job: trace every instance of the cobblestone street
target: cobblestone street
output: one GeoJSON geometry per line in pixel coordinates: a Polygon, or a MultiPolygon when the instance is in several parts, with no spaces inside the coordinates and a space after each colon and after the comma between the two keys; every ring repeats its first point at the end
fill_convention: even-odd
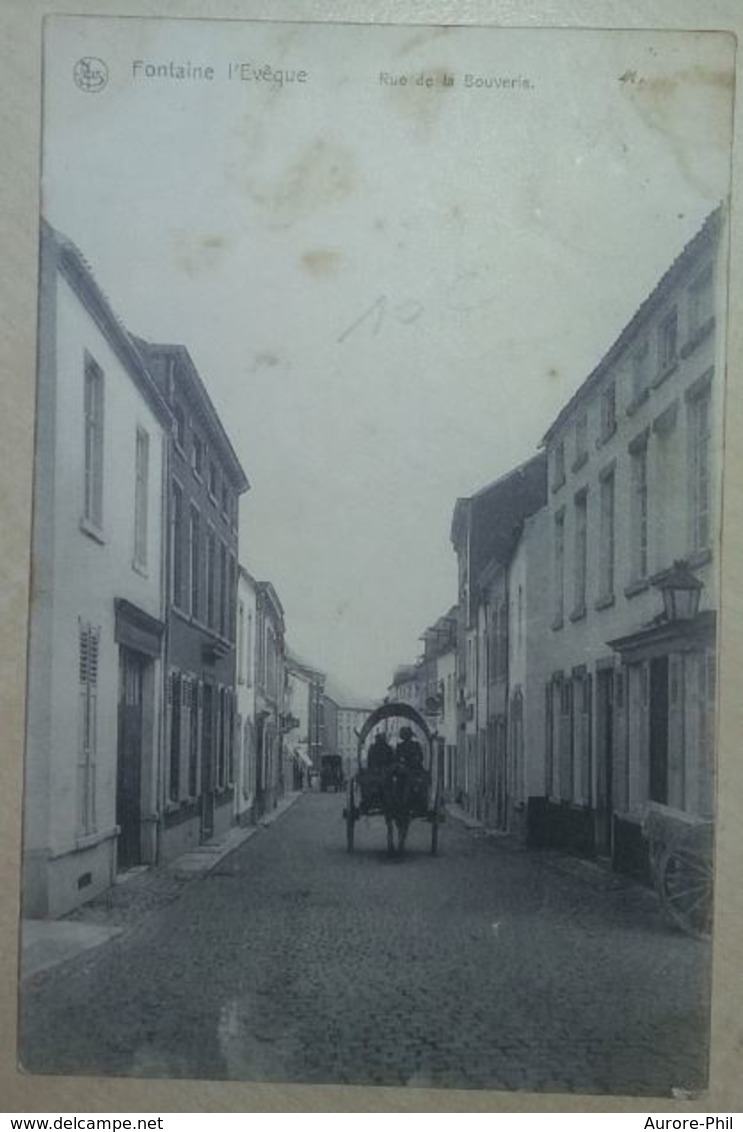
{"type": "Polygon", "coordinates": [[[357,852],[346,854],[342,795],[307,794],[280,819],[219,862],[215,869],[100,947],[25,981],[22,1006],[22,1062],[31,1072],[249,1079],[274,1081],[669,1094],[673,1088],[697,1090],[706,1084],[707,946],[665,926],[652,893],[599,867],[548,852],[527,852],[506,838],[485,837],[451,819],[442,828],[439,858],[429,856],[430,827],[418,822],[412,828],[405,860],[387,859],[382,819],[357,824],[357,852]]]}

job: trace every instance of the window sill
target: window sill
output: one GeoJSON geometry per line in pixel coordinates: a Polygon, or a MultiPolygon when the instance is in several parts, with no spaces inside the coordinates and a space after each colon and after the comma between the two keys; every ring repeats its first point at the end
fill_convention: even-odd
{"type": "Polygon", "coordinates": [[[573,623],[580,621],[586,617],[586,606],[585,605],[576,608],[569,614],[569,620],[573,623]]]}
{"type": "Polygon", "coordinates": [[[149,579],[149,576],[146,565],[136,561],[137,560],[132,560],[131,566],[133,571],[145,579],[149,579]]]}
{"type": "Polygon", "coordinates": [[[574,474],[581,469],[588,461],[588,452],[586,451],[576,458],[571,466],[571,470],[574,474]]]}
{"type": "Polygon", "coordinates": [[[562,478],[553,482],[551,490],[554,493],[561,489],[565,484],[566,481],[564,475],[562,478]]]}
{"type": "Polygon", "coordinates": [[[81,516],[79,523],[79,529],[87,536],[100,545],[105,545],[107,541],[102,529],[96,524],[84,516],[81,516]]]}
{"type": "Polygon", "coordinates": [[[688,558],[688,565],[692,570],[699,569],[707,565],[712,561],[713,553],[711,549],[707,548],[701,550],[697,550],[691,553],[688,558]]]}
{"type": "Polygon", "coordinates": [[[678,367],[678,358],[674,358],[657,375],[652,384],[652,388],[655,389],[662,385],[671,375],[677,371],[678,367]]]}
{"type": "Polygon", "coordinates": [[[649,398],[650,394],[650,390],[646,388],[638,395],[631,400],[626,409],[626,414],[630,417],[634,415],[638,410],[649,398]]]}
{"type": "Polygon", "coordinates": [[[617,426],[615,422],[612,427],[605,430],[596,440],[596,446],[597,450],[600,449],[608,443],[614,436],[617,430],[617,426]]]}
{"type": "Polygon", "coordinates": [[[615,605],[615,596],[612,592],[611,594],[607,594],[597,599],[594,606],[595,610],[600,611],[615,605]]]}
{"type": "Polygon", "coordinates": [[[681,358],[685,359],[706,339],[715,327],[715,316],[712,316],[691,335],[680,351],[681,358]]]}
{"type": "Polygon", "coordinates": [[[184,461],[187,459],[186,452],[184,447],[174,435],[173,440],[173,446],[176,452],[182,457],[184,461]]]}
{"type": "Polygon", "coordinates": [[[649,589],[650,583],[649,578],[639,578],[627,585],[624,590],[625,597],[630,599],[649,589]]]}

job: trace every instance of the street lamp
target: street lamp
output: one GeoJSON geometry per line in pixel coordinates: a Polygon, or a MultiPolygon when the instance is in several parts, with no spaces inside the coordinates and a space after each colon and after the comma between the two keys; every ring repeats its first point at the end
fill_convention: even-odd
{"type": "Polygon", "coordinates": [[[667,571],[657,580],[656,585],[663,595],[665,616],[668,621],[688,621],[694,619],[698,611],[700,596],[703,584],[693,573],[685,560],[676,560],[671,569],[667,571]]]}

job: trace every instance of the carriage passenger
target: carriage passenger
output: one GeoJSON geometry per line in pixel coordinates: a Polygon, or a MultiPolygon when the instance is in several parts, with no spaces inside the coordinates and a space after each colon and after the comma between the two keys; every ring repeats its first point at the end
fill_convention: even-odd
{"type": "Polygon", "coordinates": [[[395,759],[395,755],[392,748],[381,731],[376,733],[374,741],[369,750],[367,762],[368,769],[373,772],[381,775],[391,766],[395,759]]]}

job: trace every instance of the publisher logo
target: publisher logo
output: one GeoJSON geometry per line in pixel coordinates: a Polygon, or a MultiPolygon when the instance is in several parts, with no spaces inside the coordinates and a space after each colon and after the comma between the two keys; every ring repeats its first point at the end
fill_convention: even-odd
{"type": "Polygon", "coordinates": [[[98,57],[87,56],[78,60],[73,69],[73,77],[76,84],[81,90],[92,93],[100,92],[107,84],[109,75],[107,64],[98,57]]]}

